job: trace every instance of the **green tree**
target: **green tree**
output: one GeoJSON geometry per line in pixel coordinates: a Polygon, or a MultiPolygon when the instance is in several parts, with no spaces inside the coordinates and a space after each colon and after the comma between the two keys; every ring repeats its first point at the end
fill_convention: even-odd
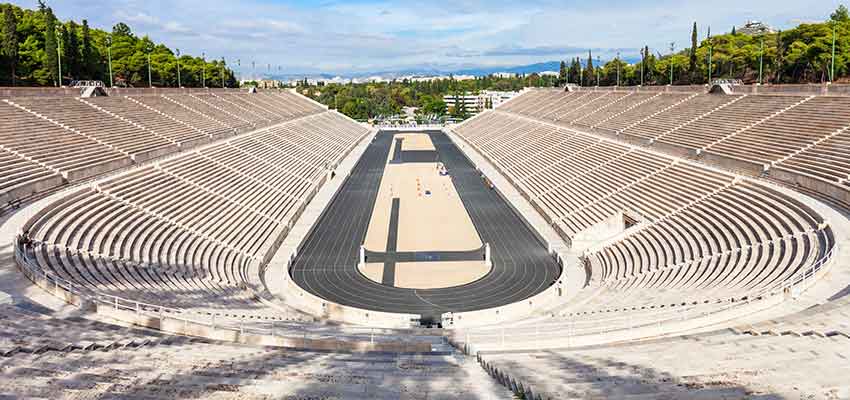
{"type": "Polygon", "coordinates": [[[121,22],[113,26],[112,32],[113,36],[126,37],[133,37],[132,31],[129,26],[122,22],[121,22]]]}
{"type": "MultiPolygon", "coordinates": [[[[57,48],[61,49],[63,75],[79,79],[96,79],[107,81],[107,49],[111,48],[115,71],[116,85],[147,86],[147,54],[144,49],[153,49],[151,56],[153,66],[152,75],[158,85],[176,86],[176,61],[172,52],[167,46],[154,43],[149,39],[134,36],[130,27],[122,23],[117,24],[113,30],[116,34],[113,46],[108,45],[109,32],[90,27],[85,19],[81,25],[74,21],[57,22],[48,6],[42,2],[35,11],[11,5],[0,6],[0,14],[9,9],[16,18],[17,46],[17,61],[14,67],[16,84],[41,85],[59,85],[57,48]],[[64,27],[65,34],[60,36],[56,32],[64,27]]],[[[183,55],[180,60],[184,86],[191,87],[200,85],[201,71],[205,64],[210,76],[210,82],[220,85],[223,65],[226,85],[232,86],[236,84],[231,70],[218,61],[204,63],[200,58],[183,55]]],[[[12,73],[12,66],[3,47],[10,36],[3,33],[0,37],[0,83],[5,84],[12,73]]],[[[0,33],[7,31],[8,17],[4,15],[0,33]]]]}
{"type": "Polygon", "coordinates": [[[71,76],[70,72],[68,51],[70,44],[70,37],[67,26],[59,23],[58,27],[58,31],[57,43],[59,43],[59,53],[58,57],[60,57],[59,62],[60,72],[63,76],[59,78],[64,80],[64,76],[71,76]]]}
{"type": "Polygon", "coordinates": [[[585,76],[584,80],[589,87],[595,80],[595,73],[593,64],[592,53],[589,49],[588,51],[588,56],[584,72],[585,76]]]}
{"type": "Polygon", "coordinates": [[[844,23],[850,21],[850,13],[848,13],[847,7],[842,4],[829,16],[832,21],[844,23]]]}
{"type": "Polygon", "coordinates": [[[9,5],[3,6],[3,27],[2,31],[3,35],[2,51],[9,63],[11,82],[12,86],[16,86],[16,69],[18,61],[18,43],[17,18],[15,15],[13,6],[9,5]]]}
{"type": "Polygon", "coordinates": [[[785,51],[782,40],[782,31],[778,30],[775,36],[776,57],[775,66],[775,73],[774,82],[780,83],[782,78],[782,73],[784,66],[784,53],[785,51]]]}
{"type": "Polygon", "coordinates": [[[461,119],[465,119],[468,118],[468,111],[467,109],[465,100],[461,100],[457,106],[457,114],[456,116],[461,119]]]}
{"type": "Polygon", "coordinates": [[[697,79],[699,73],[698,71],[697,60],[698,37],[697,24],[698,23],[694,22],[691,37],[691,46],[689,50],[689,59],[688,70],[691,83],[695,83],[697,79]]]}
{"type": "Polygon", "coordinates": [[[56,19],[51,8],[46,6],[44,2],[39,0],[39,6],[44,19],[44,59],[50,78],[54,81],[54,85],[61,86],[62,82],[59,75],[57,43],[56,32],[56,19]]]}
{"type": "Polygon", "coordinates": [[[81,37],[81,47],[80,51],[82,60],[81,61],[81,79],[94,79],[97,62],[96,62],[95,57],[90,29],[87,20],[82,20],[81,37]]]}
{"type": "Polygon", "coordinates": [[[420,110],[421,114],[428,115],[432,115],[437,117],[441,117],[445,115],[447,111],[447,107],[445,102],[441,96],[424,95],[421,99],[421,103],[420,110]]]}
{"type": "Polygon", "coordinates": [[[65,45],[63,49],[67,61],[69,74],[74,79],[80,79],[82,67],[81,62],[81,54],[79,46],[78,26],[74,21],[70,21],[67,26],[67,39],[64,41],[65,45]]]}
{"type": "Polygon", "coordinates": [[[568,79],[567,74],[568,74],[567,67],[565,61],[562,60],[560,63],[559,73],[558,80],[558,85],[563,85],[567,83],[568,79]]]}

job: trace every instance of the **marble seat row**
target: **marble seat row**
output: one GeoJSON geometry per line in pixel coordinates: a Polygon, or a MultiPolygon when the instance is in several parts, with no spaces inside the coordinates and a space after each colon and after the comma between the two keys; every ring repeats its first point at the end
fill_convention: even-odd
{"type": "Polygon", "coordinates": [[[0,103],[0,149],[3,155],[0,173],[9,178],[0,190],[0,202],[4,203],[55,187],[187,149],[215,140],[319,113],[322,107],[298,95],[287,92],[266,92],[257,94],[235,93],[213,93],[123,96],[83,98],[62,97],[14,98],[0,103]]]}
{"type": "MultiPolygon", "coordinates": [[[[569,242],[600,226],[627,215],[635,225],[624,225],[602,237],[584,251],[592,283],[585,301],[559,311],[543,324],[560,324],[559,318],[577,318],[591,331],[627,324],[621,316],[605,322],[592,320],[594,315],[639,310],[637,321],[648,321],[669,318],[667,307],[674,305],[711,308],[726,304],[726,299],[740,298],[786,281],[827,258],[835,243],[829,224],[807,206],[770,188],[727,172],[605,137],[497,109],[454,128],[456,132],[492,162],[569,242]]],[[[678,95],[678,103],[683,104],[700,96],[678,95]]],[[[643,100],[656,99],[663,95],[646,95],[643,100]]]]}
{"type": "Polygon", "coordinates": [[[19,105],[60,123],[129,156],[141,157],[141,160],[176,151],[176,145],[166,138],[152,134],[117,118],[108,116],[76,98],[60,98],[39,99],[31,98],[16,99],[15,104],[19,105]]]}
{"type": "Polygon", "coordinates": [[[483,352],[477,357],[483,367],[502,381],[520,385],[537,400],[594,398],[631,399],[671,398],[682,399],[704,399],[765,397],[770,398],[841,398],[850,395],[850,385],[835,372],[846,370],[847,345],[850,340],[845,337],[822,338],[788,335],[753,336],[737,334],[725,330],[701,334],[579,349],[528,351],[523,352],[494,350],[483,352]]]}
{"type": "Polygon", "coordinates": [[[162,341],[167,338],[180,342],[188,343],[191,339],[170,337],[155,331],[117,326],[95,321],[86,320],[78,317],[60,317],[41,313],[50,311],[28,303],[17,305],[6,304],[0,307],[0,357],[11,357],[23,354],[43,353],[52,350],[57,352],[96,348],[100,349],[119,348],[131,345],[151,345],[162,341]]]}
{"type": "Polygon", "coordinates": [[[606,107],[602,108],[595,112],[590,113],[583,117],[575,119],[574,123],[579,125],[593,127],[609,120],[615,118],[637,106],[656,97],[661,95],[658,93],[641,93],[636,92],[632,93],[628,93],[617,101],[609,103],[606,107]]]}
{"type": "MultiPolygon", "coordinates": [[[[0,357],[0,396],[7,398],[55,399],[78,398],[141,399],[161,400],[178,398],[255,400],[275,398],[298,399],[377,399],[384,400],[408,398],[437,399],[511,399],[512,393],[489,378],[473,359],[458,359],[453,355],[431,354],[310,352],[231,344],[167,336],[148,339],[143,346],[116,346],[103,349],[88,348],[72,351],[51,351],[40,353],[22,353],[9,357],[0,357]]],[[[22,332],[18,337],[22,343],[29,341],[33,336],[22,332]]],[[[109,340],[110,336],[98,337],[97,344],[109,340]]],[[[141,334],[123,336],[141,341],[141,334]]],[[[57,320],[71,326],[73,321],[57,320]]],[[[72,332],[82,329],[68,326],[72,332]]],[[[114,336],[121,339],[120,330],[114,336]]]]}
{"type": "Polygon", "coordinates": [[[29,236],[38,244],[32,248],[32,257],[41,267],[94,292],[119,296],[140,302],[225,316],[247,316],[253,318],[290,318],[257,302],[244,287],[249,266],[263,256],[264,249],[290,227],[303,205],[340,160],[369,130],[334,112],[320,114],[237,137],[107,179],[63,198],[29,224],[29,236]]]}
{"type": "Polygon", "coordinates": [[[85,178],[99,172],[99,167],[119,168],[128,165],[132,162],[127,155],[91,137],[66,129],[5,102],[0,104],[0,145],[19,156],[38,164],[69,180],[85,178]]]}
{"type": "Polygon", "coordinates": [[[786,108],[806,99],[800,96],[744,96],[736,102],[729,104],[724,108],[689,123],[670,133],[656,138],[657,141],[675,144],[684,147],[698,149],[709,147],[715,142],[742,130],[786,108]]]}
{"type": "Polygon", "coordinates": [[[591,91],[565,92],[557,89],[534,89],[505,104],[500,110],[514,115],[576,128],[610,132],[611,136],[682,156],[708,160],[725,168],[752,174],[768,173],[778,179],[801,185],[847,202],[848,198],[846,182],[850,179],[850,163],[845,156],[850,128],[850,98],[842,96],[806,96],[786,94],[755,95],[751,94],[651,93],[597,90],[591,91]],[[824,189],[823,182],[833,185],[833,190],[824,189]],[[636,107],[633,101],[643,99],[636,107]]]}

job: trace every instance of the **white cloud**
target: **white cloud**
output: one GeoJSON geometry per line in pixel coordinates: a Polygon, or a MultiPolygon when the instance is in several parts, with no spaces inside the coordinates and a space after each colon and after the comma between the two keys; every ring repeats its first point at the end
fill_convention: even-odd
{"type": "MultiPolygon", "coordinates": [[[[673,40],[680,49],[688,44],[691,24],[696,20],[703,36],[706,25],[711,25],[714,31],[725,31],[750,19],[757,19],[781,28],[793,25],[795,20],[823,20],[841,0],[817,0],[813,2],[794,0],[614,0],[603,2],[584,2],[576,0],[530,0],[522,2],[502,0],[435,0],[428,2],[367,0],[350,3],[336,0],[314,5],[298,5],[280,0],[244,0],[237,3],[225,0],[54,0],[53,7],[59,18],[89,19],[90,25],[108,30],[118,22],[127,22],[134,31],[187,53],[242,60],[243,70],[254,60],[265,68],[268,64],[284,66],[288,71],[347,71],[382,70],[421,65],[435,66],[502,65],[537,62],[585,54],[588,47],[604,57],[620,49],[625,55],[644,45],[665,50],[673,40]]],[[[30,0],[11,0],[25,7],[32,7],[30,0]]]]}
{"type": "Polygon", "coordinates": [[[122,10],[117,10],[114,14],[117,20],[130,24],[136,23],[143,24],[151,25],[159,23],[159,19],[143,12],[138,12],[130,14],[122,10]]]}
{"type": "Polygon", "coordinates": [[[275,31],[281,33],[291,34],[298,33],[306,33],[306,29],[294,22],[283,20],[264,20],[263,23],[266,27],[270,28],[275,31]]]}
{"type": "Polygon", "coordinates": [[[190,33],[193,31],[186,26],[178,22],[172,21],[168,21],[161,25],[162,29],[166,32],[173,33],[178,33],[183,34],[190,33]]]}

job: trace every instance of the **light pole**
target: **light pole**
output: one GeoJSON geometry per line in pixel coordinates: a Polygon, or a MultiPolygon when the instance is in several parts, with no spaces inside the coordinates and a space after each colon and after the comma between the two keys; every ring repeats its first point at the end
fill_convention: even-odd
{"type": "Polygon", "coordinates": [[[708,84],[711,85],[712,81],[712,53],[713,49],[710,30],[710,26],[708,27],[707,38],[709,46],[708,59],[708,84]]]}
{"type": "Polygon", "coordinates": [[[112,70],[111,53],[111,46],[112,42],[111,35],[107,37],[107,45],[108,59],[109,79],[110,87],[113,87],[113,74],[112,70]]]}
{"type": "Polygon", "coordinates": [[[202,87],[205,88],[206,88],[205,81],[205,69],[206,65],[205,58],[205,54],[206,53],[202,52],[202,87]]]}
{"type": "Polygon", "coordinates": [[[580,61],[579,63],[579,75],[580,79],[579,82],[579,86],[583,86],[583,71],[580,61]]]}
{"type": "Polygon", "coordinates": [[[597,78],[596,82],[596,86],[600,86],[600,74],[601,64],[601,60],[600,56],[597,56],[596,79],[597,78]]]}
{"type": "Polygon", "coordinates": [[[670,62],[669,69],[669,83],[672,87],[673,83],[673,63],[675,51],[675,42],[671,42],[671,44],[670,51],[671,49],[669,64],[670,62]]]}
{"type": "Polygon", "coordinates": [[[151,63],[151,55],[149,51],[147,55],[148,63],[148,74],[149,84],[149,88],[152,88],[152,82],[151,63]]]}
{"type": "Polygon", "coordinates": [[[830,74],[830,82],[834,81],[835,68],[835,64],[836,42],[836,23],[833,19],[833,31],[832,46],[832,50],[830,74]]]}
{"type": "Polygon", "coordinates": [[[180,50],[176,48],[177,66],[177,72],[178,88],[182,87],[181,79],[180,64],[180,50]]]}
{"type": "Polygon", "coordinates": [[[57,45],[57,50],[58,72],[58,86],[61,87],[63,86],[62,70],[61,57],[62,53],[61,52],[62,39],[61,35],[61,31],[58,31],[57,40],[56,39],[57,45]]]}
{"type": "Polygon", "coordinates": [[[616,69],[617,67],[617,85],[619,88],[620,84],[620,52],[617,52],[616,69]]]}
{"type": "Polygon", "coordinates": [[[645,56],[645,52],[643,48],[641,50],[641,56],[640,75],[640,86],[642,87],[644,84],[644,72],[645,56]]]}
{"type": "Polygon", "coordinates": [[[759,85],[763,85],[763,66],[764,44],[764,36],[761,36],[760,45],[759,66],[759,85]]]}

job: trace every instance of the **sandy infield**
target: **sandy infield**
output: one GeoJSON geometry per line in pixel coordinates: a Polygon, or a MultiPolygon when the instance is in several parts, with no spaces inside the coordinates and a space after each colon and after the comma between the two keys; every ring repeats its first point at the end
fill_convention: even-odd
{"type": "MultiPolygon", "coordinates": [[[[400,199],[397,251],[461,251],[478,249],[483,245],[468,214],[461,201],[449,176],[440,176],[435,162],[418,162],[416,163],[388,163],[383,176],[375,204],[364,244],[366,248],[372,251],[382,252],[386,250],[392,200],[395,196],[400,199]]],[[[394,138],[403,138],[402,149],[408,151],[434,151],[429,135],[418,133],[395,134],[388,160],[392,159],[397,142],[394,138]]]]}
{"type": "MultiPolygon", "coordinates": [[[[482,261],[446,261],[442,262],[401,262],[395,264],[395,278],[394,287],[413,289],[423,289],[446,288],[466,284],[484,277],[491,269],[482,261]]],[[[382,282],[384,267],[383,263],[367,263],[359,267],[361,273],[370,279],[378,283],[382,282]]]]}

